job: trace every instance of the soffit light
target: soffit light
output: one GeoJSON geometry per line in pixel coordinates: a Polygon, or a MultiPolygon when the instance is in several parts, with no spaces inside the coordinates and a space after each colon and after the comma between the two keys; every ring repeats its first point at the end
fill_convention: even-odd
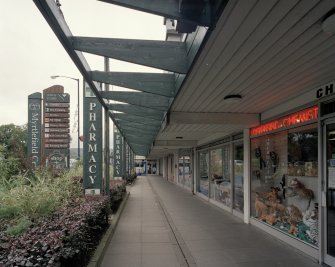
{"type": "Polygon", "coordinates": [[[230,94],[232,95],[228,95],[224,97],[224,101],[228,103],[233,103],[240,102],[242,100],[242,96],[238,94],[230,94]]]}

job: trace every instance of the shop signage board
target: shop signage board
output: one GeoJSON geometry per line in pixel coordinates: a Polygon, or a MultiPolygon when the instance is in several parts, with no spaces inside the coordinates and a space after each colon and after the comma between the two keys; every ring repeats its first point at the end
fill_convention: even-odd
{"type": "Polygon", "coordinates": [[[114,153],[114,178],[119,179],[121,179],[124,173],[123,164],[123,139],[121,134],[118,129],[115,125],[113,125],[113,129],[114,139],[113,137],[114,143],[113,149],[114,153]]]}
{"type": "Polygon", "coordinates": [[[84,143],[83,147],[84,151],[83,157],[84,177],[84,184],[85,194],[90,194],[97,195],[102,194],[102,156],[103,152],[102,147],[102,106],[98,100],[93,93],[89,86],[85,81],[84,86],[84,120],[83,124],[84,138],[84,143]]]}
{"type": "Polygon", "coordinates": [[[276,130],[283,129],[288,127],[305,123],[318,118],[318,106],[315,106],[308,108],[291,114],[264,124],[250,129],[250,135],[251,137],[271,132],[276,130]]]}
{"type": "Polygon", "coordinates": [[[28,148],[28,157],[32,167],[35,168],[40,166],[41,162],[41,149],[42,145],[41,138],[41,132],[42,112],[41,105],[42,97],[41,93],[34,93],[28,96],[28,140],[27,144],[28,148]]]}

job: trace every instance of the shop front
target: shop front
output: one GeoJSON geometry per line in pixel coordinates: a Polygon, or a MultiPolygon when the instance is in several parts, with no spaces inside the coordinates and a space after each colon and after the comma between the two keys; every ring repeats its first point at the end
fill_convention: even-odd
{"type": "Polygon", "coordinates": [[[243,147],[242,134],[231,136],[214,143],[201,147],[197,148],[198,164],[198,174],[196,184],[196,191],[198,195],[208,200],[214,204],[230,212],[235,213],[242,218],[244,209],[244,198],[243,167],[244,169],[243,156],[244,149],[243,147]]]}
{"type": "Polygon", "coordinates": [[[322,152],[321,157],[321,164],[322,168],[321,172],[322,178],[321,185],[321,214],[322,218],[321,227],[323,234],[321,238],[323,239],[321,257],[323,258],[323,262],[331,266],[335,266],[335,99],[320,103],[320,116],[321,118],[319,126],[322,137],[321,148],[322,152]]]}
{"type": "Polygon", "coordinates": [[[319,235],[319,167],[319,153],[318,106],[312,106],[287,115],[254,128],[250,129],[250,213],[252,222],[313,256],[318,259],[319,235]],[[267,227],[273,230],[266,229],[267,227]]]}

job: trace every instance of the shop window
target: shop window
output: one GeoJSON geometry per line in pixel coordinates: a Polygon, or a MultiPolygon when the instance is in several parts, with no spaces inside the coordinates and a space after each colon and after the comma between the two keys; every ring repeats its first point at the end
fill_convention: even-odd
{"type": "Polygon", "coordinates": [[[210,192],[210,197],[215,200],[224,204],[224,205],[231,206],[231,191],[230,168],[230,161],[229,144],[219,149],[215,149],[210,151],[210,166],[211,178],[210,187],[211,185],[210,192]]]}
{"type": "Polygon", "coordinates": [[[189,188],[193,187],[192,186],[192,182],[191,169],[191,161],[190,156],[184,156],[184,174],[185,186],[189,188]]]}
{"type": "Polygon", "coordinates": [[[312,245],[318,246],[318,208],[317,197],[318,180],[317,176],[318,172],[318,134],[316,125],[310,125],[251,139],[251,215],[269,225],[285,233],[293,236],[312,245]]]}
{"type": "Polygon", "coordinates": [[[183,157],[179,157],[178,162],[178,183],[184,185],[184,164],[183,157]]]}
{"type": "Polygon", "coordinates": [[[223,172],[222,153],[222,149],[215,149],[210,151],[210,174],[211,172],[210,178],[211,176],[210,183],[210,197],[216,200],[220,200],[222,196],[220,188],[220,185],[223,181],[223,172]]]}
{"type": "Polygon", "coordinates": [[[200,152],[199,155],[199,178],[198,191],[203,194],[207,196],[208,196],[209,190],[208,186],[209,186],[208,182],[209,174],[209,156],[208,152],[200,152]]]}

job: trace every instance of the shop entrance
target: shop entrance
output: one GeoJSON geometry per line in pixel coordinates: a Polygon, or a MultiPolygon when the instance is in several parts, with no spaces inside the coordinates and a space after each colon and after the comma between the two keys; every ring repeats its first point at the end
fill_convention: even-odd
{"type": "Polygon", "coordinates": [[[335,266],[335,120],[331,120],[333,121],[326,122],[325,125],[323,150],[325,154],[324,159],[324,170],[323,193],[324,199],[323,203],[324,211],[324,249],[324,259],[325,263],[331,266],[335,266]]]}

